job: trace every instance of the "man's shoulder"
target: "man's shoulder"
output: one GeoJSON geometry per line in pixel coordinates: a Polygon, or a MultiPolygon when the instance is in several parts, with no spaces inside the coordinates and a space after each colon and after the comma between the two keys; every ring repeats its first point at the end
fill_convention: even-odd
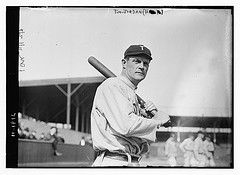
{"type": "Polygon", "coordinates": [[[190,138],[186,138],[183,142],[189,142],[190,140],[190,138]]]}
{"type": "Polygon", "coordinates": [[[206,140],[205,140],[202,142],[206,144],[211,143],[209,142],[206,140]]]}
{"type": "Polygon", "coordinates": [[[117,77],[111,77],[107,79],[99,86],[105,86],[103,87],[110,86],[115,86],[121,84],[121,82],[119,78],[117,77]]]}
{"type": "Polygon", "coordinates": [[[109,77],[111,78],[107,78],[103,83],[111,83],[119,81],[119,78],[117,77],[109,77]]]}
{"type": "Polygon", "coordinates": [[[199,142],[200,140],[201,139],[197,137],[194,141],[195,142],[199,142]]]}

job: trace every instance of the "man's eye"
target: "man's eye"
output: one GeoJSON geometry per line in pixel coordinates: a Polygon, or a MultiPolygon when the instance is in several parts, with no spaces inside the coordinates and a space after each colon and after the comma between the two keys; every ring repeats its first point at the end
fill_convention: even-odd
{"type": "Polygon", "coordinates": [[[141,63],[141,60],[139,60],[135,59],[134,62],[137,63],[141,63]]]}
{"type": "Polygon", "coordinates": [[[144,62],[145,67],[146,66],[149,66],[149,63],[148,62],[144,62]]]}

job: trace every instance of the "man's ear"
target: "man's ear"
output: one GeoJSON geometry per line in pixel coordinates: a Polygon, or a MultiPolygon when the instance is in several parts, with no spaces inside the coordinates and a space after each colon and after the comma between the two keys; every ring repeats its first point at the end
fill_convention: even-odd
{"type": "Polygon", "coordinates": [[[122,59],[122,66],[125,70],[127,61],[126,59],[122,59]]]}

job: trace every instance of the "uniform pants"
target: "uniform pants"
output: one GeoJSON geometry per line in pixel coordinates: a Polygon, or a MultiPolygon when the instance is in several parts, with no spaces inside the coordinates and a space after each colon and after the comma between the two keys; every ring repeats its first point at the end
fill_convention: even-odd
{"type": "Polygon", "coordinates": [[[184,154],[184,166],[187,167],[191,166],[193,164],[190,162],[194,155],[192,151],[186,151],[184,154]]]}
{"type": "Polygon", "coordinates": [[[123,166],[134,167],[138,167],[140,166],[139,162],[131,162],[115,159],[116,158],[106,157],[104,155],[104,153],[98,156],[97,157],[94,162],[92,166],[95,167],[100,167],[115,166],[123,166]]]}
{"type": "Polygon", "coordinates": [[[198,157],[199,160],[196,160],[194,157],[194,155],[191,161],[192,166],[203,167],[207,166],[206,165],[207,158],[206,157],[204,154],[199,154],[198,157]]]}
{"type": "Polygon", "coordinates": [[[206,162],[206,166],[214,167],[215,166],[214,157],[213,159],[213,155],[210,151],[207,155],[208,155],[206,162]]]}
{"type": "Polygon", "coordinates": [[[170,156],[168,159],[168,164],[171,166],[176,166],[177,164],[175,156],[170,156]]]}

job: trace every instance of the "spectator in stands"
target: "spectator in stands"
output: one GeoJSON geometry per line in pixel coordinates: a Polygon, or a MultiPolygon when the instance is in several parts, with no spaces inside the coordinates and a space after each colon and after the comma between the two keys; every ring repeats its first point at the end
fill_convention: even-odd
{"type": "Polygon", "coordinates": [[[24,133],[23,135],[24,126],[23,122],[18,122],[18,138],[24,139],[25,138],[24,133]]]}
{"type": "Polygon", "coordinates": [[[19,111],[18,114],[18,120],[22,119],[22,115],[19,111]]]}
{"type": "Polygon", "coordinates": [[[91,136],[87,136],[85,139],[86,143],[90,144],[91,146],[93,144],[91,136]]]}
{"type": "Polygon", "coordinates": [[[54,150],[54,154],[55,156],[59,156],[63,155],[63,154],[57,151],[57,144],[61,141],[62,141],[61,137],[59,137],[58,132],[58,131],[57,127],[53,127],[55,126],[51,127],[50,132],[47,134],[46,139],[47,140],[52,141],[52,146],[54,150]]]}
{"type": "Polygon", "coordinates": [[[19,116],[18,121],[18,138],[23,139],[28,139],[29,135],[30,135],[29,130],[29,129],[27,126],[25,129],[24,123],[19,119],[21,119],[19,116]]]}
{"type": "Polygon", "coordinates": [[[179,146],[179,147],[182,151],[184,154],[184,166],[187,167],[191,166],[192,164],[192,160],[194,155],[193,150],[194,140],[193,142],[194,138],[194,136],[191,132],[188,137],[188,138],[185,139],[179,146]]]}
{"type": "Polygon", "coordinates": [[[27,139],[28,138],[30,134],[29,133],[29,128],[27,127],[23,129],[21,134],[20,138],[25,139],[27,139]]]}
{"type": "Polygon", "coordinates": [[[205,138],[204,143],[203,141],[204,150],[205,148],[205,153],[207,157],[206,164],[206,166],[209,166],[214,167],[215,165],[213,153],[214,153],[214,148],[215,150],[213,142],[211,141],[211,137],[210,135],[206,135],[205,138]]]}
{"type": "Polygon", "coordinates": [[[85,138],[83,135],[80,141],[80,144],[81,146],[85,146],[86,143],[85,138]]]}
{"type": "Polygon", "coordinates": [[[40,138],[40,140],[46,140],[45,135],[45,133],[41,133],[40,138]]]}
{"type": "Polygon", "coordinates": [[[170,136],[166,142],[165,147],[165,154],[168,158],[168,164],[171,166],[175,166],[177,165],[176,158],[177,153],[176,155],[177,148],[176,147],[175,136],[174,134],[170,134],[170,136]]]}
{"type": "Polygon", "coordinates": [[[30,135],[29,133],[28,139],[35,140],[37,140],[36,135],[36,131],[32,131],[30,135]]]}

